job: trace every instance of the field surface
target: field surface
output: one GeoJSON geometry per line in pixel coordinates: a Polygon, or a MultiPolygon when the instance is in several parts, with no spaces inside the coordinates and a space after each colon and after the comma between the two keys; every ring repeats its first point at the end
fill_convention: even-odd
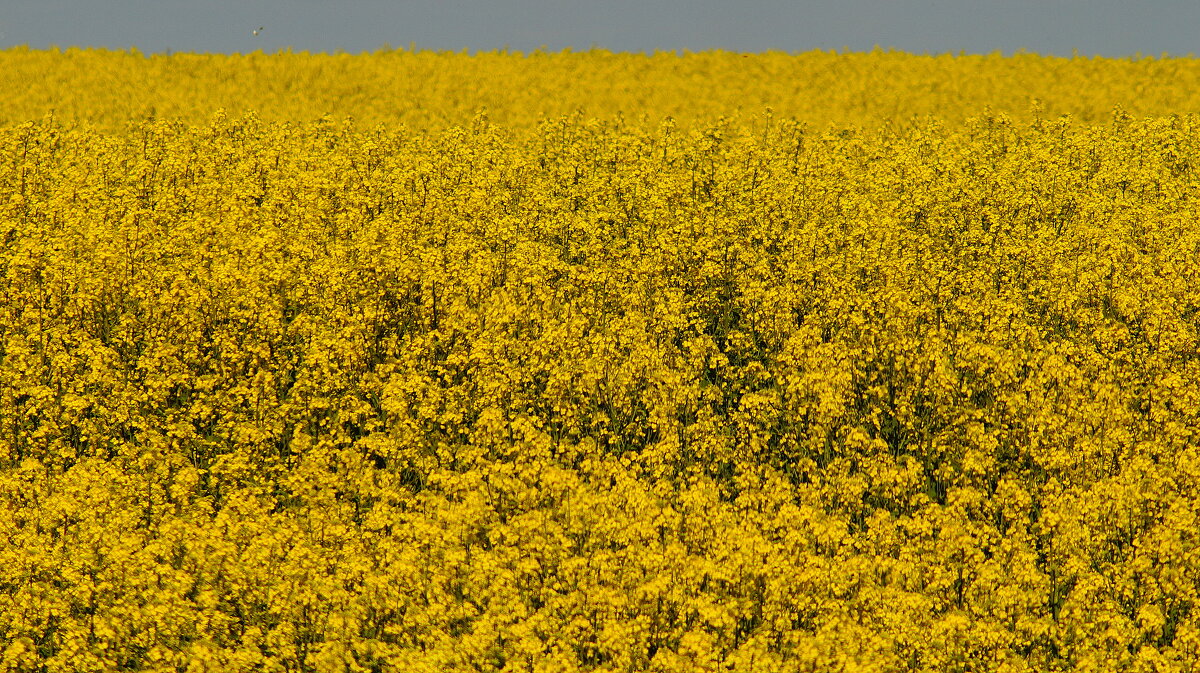
{"type": "Polygon", "coordinates": [[[429,53],[214,55],[12,50],[0,52],[0,515],[0,672],[102,671],[873,672],[1195,671],[1200,665],[1200,112],[1200,61],[866,54],[429,53]]]}

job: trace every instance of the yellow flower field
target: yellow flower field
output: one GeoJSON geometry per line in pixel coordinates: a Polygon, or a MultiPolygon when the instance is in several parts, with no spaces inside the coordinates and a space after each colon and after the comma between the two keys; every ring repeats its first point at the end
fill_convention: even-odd
{"type": "Polygon", "coordinates": [[[560,54],[175,55],[11,49],[0,58],[0,571],[0,671],[501,671],[1186,672],[1200,668],[1200,60],[866,54],[560,54]]]}

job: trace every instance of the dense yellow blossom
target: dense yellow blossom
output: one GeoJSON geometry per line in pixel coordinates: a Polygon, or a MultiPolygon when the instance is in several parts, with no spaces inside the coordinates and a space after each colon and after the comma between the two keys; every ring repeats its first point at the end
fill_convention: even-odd
{"type": "Polygon", "coordinates": [[[0,156],[0,671],[1152,671],[1195,671],[1200,659],[1200,142],[1196,61],[805,54],[557,55],[178,56],[13,50],[0,54],[0,81],[32,77],[37,85],[5,90],[0,156]]]}
{"type": "Polygon", "coordinates": [[[581,52],[482,52],[477,54],[387,49],[364,55],[287,52],[240,54],[148,54],[75,48],[42,51],[19,47],[0,51],[0,124],[20,123],[53,112],[62,119],[86,121],[110,131],[126,131],[130,121],[153,117],[202,125],[217,108],[237,118],[252,110],[268,121],[308,121],[327,114],[339,119],[352,115],[360,124],[397,123],[422,131],[469,124],[479,109],[486,109],[492,121],[510,128],[530,129],[543,119],[576,114],[605,119],[660,120],[668,115],[684,126],[707,125],[720,116],[742,116],[744,122],[771,106],[780,117],[801,119],[823,130],[827,126],[902,124],[929,114],[957,124],[989,107],[1027,122],[1037,108],[1052,119],[1066,113],[1086,123],[1106,122],[1115,104],[1137,117],[1200,112],[1200,59],[1162,57],[1118,59],[1017,55],[922,55],[880,50],[870,53],[824,52],[743,54],[729,51],[617,53],[597,49],[581,52]]]}

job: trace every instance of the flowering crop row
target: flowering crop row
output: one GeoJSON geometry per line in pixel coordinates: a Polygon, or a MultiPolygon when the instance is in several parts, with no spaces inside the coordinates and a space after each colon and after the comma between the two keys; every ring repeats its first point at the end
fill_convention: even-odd
{"type": "Polygon", "coordinates": [[[1200,116],[1135,119],[1119,113],[1096,123],[984,114],[960,122],[820,130],[771,114],[690,124],[571,115],[498,125],[481,116],[439,129],[217,115],[198,123],[149,119],[110,133],[47,118],[0,128],[0,671],[1190,671],[1200,663],[1200,173],[1200,116]]]}
{"type": "Polygon", "coordinates": [[[719,116],[754,115],[771,106],[780,116],[801,119],[817,126],[907,124],[914,117],[934,116],[958,124],[989,106],[1021,123],[1031,120],[1037,108],[1053,119],[1065,113],[1087,123],[1106,122],[1115,104],[1137,117],[1200,112],[1200,60],[1188,58],[1060,58],[1035,55],[922,55],[877,50],[871,53],[824,52],[743,54],[731,52],[629,54],[598,50],[552,53],[486,52],[474,54],[384,49],[372,54],[249,53],[245,54],[148,54],[76,48],[46,51],[15,48],[0,51],[0,125],[38,119],[51,111],[64,120],[87,122],[105,130],[125,132],[133,119],[159,118],[202,125],[217,108],[236,116],[255,110],[265,121],[307,121],[327,114],[337,118],[354,117],[361,125],[398,124],[424,131],[469,124],[477,111],[485,108],[493,121],[510,128],[531,129],[541,119],[581,113],[593,118],[655,121],[670,115],[684,126],[707,125],[719,116]]]}

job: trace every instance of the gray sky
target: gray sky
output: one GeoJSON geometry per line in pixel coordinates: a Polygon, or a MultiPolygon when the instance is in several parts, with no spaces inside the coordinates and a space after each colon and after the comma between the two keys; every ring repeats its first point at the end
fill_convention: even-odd
{"type": "Polygon", "coordinates": [[[848,0],[809,2],[798,0],[495,0],[243,0],[238,2],[198,0],[0,0],[0,47],[27,44],[32,47],[69,46],[137,47],[144,52],[181,51],[220,52],[274,51],[287,47],[300,51],[371,51],[384,46],[477,51],[507,47],[520,50],[602,47],[616,51],[731,49],[737,51],[836,49],[868,50],[877,45],[920,53],[1028,51],[1069,56],[1074,48],[1084,55],[1122,56],[1200,53],[1200,0],[848,0]]]}

